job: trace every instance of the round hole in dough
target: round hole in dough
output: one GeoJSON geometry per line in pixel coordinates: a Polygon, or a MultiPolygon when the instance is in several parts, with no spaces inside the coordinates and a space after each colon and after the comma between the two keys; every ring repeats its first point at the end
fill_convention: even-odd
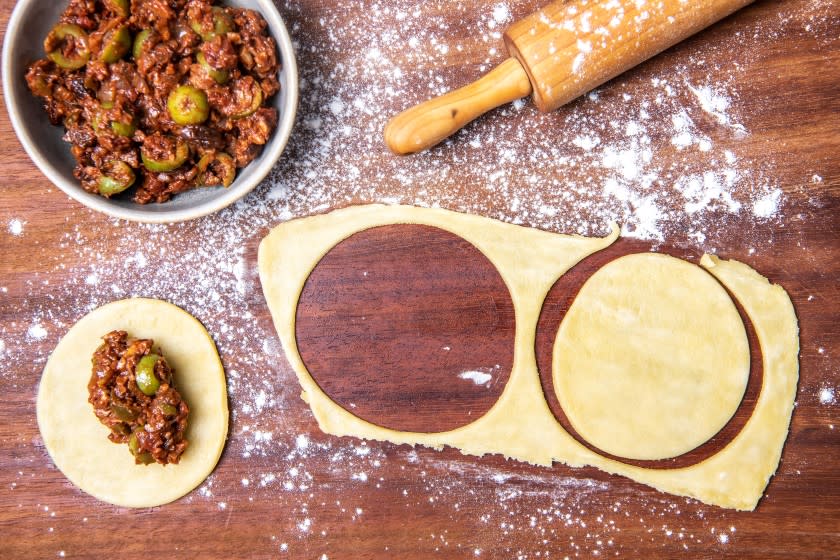
{"type": "Polygon", "coordinates": [[[555,392],[566,415],[580,436],[603,452],[628,459],[653,460],[675,457],[692,450],[714,436],[735,413],[743,397],[749,374],[749,347],[744,325],[731,298],[712,276],[693,264],[660,253],[631,254],[606,264],[585,282],[561,323],[555,343],[552,367],[555,392]]]}
{"type": "Polygon", "coordinates": [[[113,302],[95,310],[78,321],[61,340],[46,364],[38,392],[37,417],[42,438],[55,464],[70,481],[82,490],[105,502],[127,507],[151,507],[171,502],[193,490],[212,472],[222,452],[227,435],[228,411],[224,371],[213,341],[199,321],[178,307],[160,300],[135,298],[113,302]],[[95,416],[88,400],[87,384],[91,374],[91,358],[103,335],[117,329],[127,331],[130,337],[154,339],[173,368],[175,385],[190,408],[186,437],[189,443],[178,465],[136,465],[127,445],[112,443],[107,437],[109,431],[95,416]]]}
{"type": "Polygon", "coordinates": [[[513,364],[516,319],[511,293],[493,263],[469,241],[441,228],[417,224],[394,224],[357,231],[330,249],[309,274],[297,304],[295,321],[296,345],[307,370],[328,398],[355,416],[376,425],[398,430],[431,433],[449,431],[471,423],[491,409],[506,388],[513,364]]]}

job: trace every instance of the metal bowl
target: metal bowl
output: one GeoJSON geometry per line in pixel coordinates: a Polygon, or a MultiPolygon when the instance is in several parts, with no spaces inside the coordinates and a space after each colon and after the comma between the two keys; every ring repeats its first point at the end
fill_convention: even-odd
{"type": "Polygon", "coordinates": [[[294,52],[288,32],[272,0],[224,0],[225,5],[250,8],[259,11],[267,21],[271,35],[277,43],[282,67],[279,78],[282,90],[270,100],[279,113],[278,126],[258,158],[245,168],[238,171],[236,179],[230,187],[209,187],[196,189],[177,195],[167,202],[141,205],[119,197],[109,199],[86,192],[73,176],[75,161],[70,152],[70,147],[62,138],[64,127],[51,125],[40,100],[29,91],[24,78],[29,64],[44,56],[43,41],[66,7],[64,1],[19,0],[10,18],[4,41],[2,59],[3,89],[10,120],[22,145],[35,164],[51,181],[72,198],[91,208],[112,216],[134,221],[154,223],[178,222],[207,215],[231,204],[255,188],[269,172],[285,148],[295,119],[298,97],[298,79],[294,52]]]}

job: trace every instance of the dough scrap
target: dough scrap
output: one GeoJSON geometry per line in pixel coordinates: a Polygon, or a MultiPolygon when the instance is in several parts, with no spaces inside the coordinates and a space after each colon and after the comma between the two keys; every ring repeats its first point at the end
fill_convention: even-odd
{"type": "Polygon", "coordinates": [[[696,265],[661,253],[630,254],[607,263],[584,283],[560,325],[554,347],[552,372],[555,392],[562,408],[578,435],[602,451],[628,459],[655,460],[680,456],[705,443],[724,427],[737,410],[743,398],[750,372],[749,345],[744,325],[729,295],[712,276],[696,265]]]}
{"type": "Polygon", "coordinates": [[[186,494],[203,482],[215,467],[221,455],[227,435],[229,413],[224,370],[212,339],[200,322],[179,307],[160,300],[133,298],[110,303],[93,311],[78,321],[60,341],[46,364],[40,384],[37,401],[37,419],[42,438],[51,457],[58,468],[77,487],[103,501],[123,507],[153,507],[171,502],[186,494]],[[115,329],[125,330],[134,338],[153,338],[175,371],[175,384],[190,408],[186,438],[190,443],[178,465],[136,465],[126,445],[115,444],[106,439],[109,431],[94,415],[92,406],[88,402],[87,384],[91,374],[91,355],[101,343],[101,336],[115,329]]]}
{"type": "Polygon", "coordinates": [[[538,319],[546,295],[558,278],[583,258],[610,245],[619,235],[614,225],[612,235],[599,239],[554,234],[445,210],[398,206],[367,205],[343,209],[324,215],[294,220],[277,226],[262,240],[259,250],[259,273],[266,299],[285,352],[302,386],[302,397],[307,401],[322,431],[330,434],[437,448],[452,446],[471,456],[492,453],[548,467],[556,460],[572,467],[590,465],[610,473],[619,474],[662,491],[695,498],[705,503],[743,510],[753,510],[779,462],[791,417],[798,376],[798,328],[793,306],[786,292],[743,264],[704,256],[700,263],[724,285],[742,305],[753,324],[762,348],[764,379],[752,417],[727,446],[712,457],[686,468],[658,470],[634,466],[599,455],[577,442],[557,422],[546,403],[540,383],[534,347],[538,319]],[[324,255],[343,240],[360,231],[389,224],[425,224],[443,229],[470,241],[494,264],[511,292],[516,314],[514,363],[508,383],[498,401],[484,416],[455,430],[438,433],[400,432],[361,420],[332,401],[320,388],[306,369],[297,348],[295,336],[295,312],[306,279],[324,255]]]}

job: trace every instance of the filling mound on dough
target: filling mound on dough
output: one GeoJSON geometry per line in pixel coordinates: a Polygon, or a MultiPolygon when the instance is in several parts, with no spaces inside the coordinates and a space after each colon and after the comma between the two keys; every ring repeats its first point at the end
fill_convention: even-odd
{"type": "Polygon", "coordinates": [[[114,443],[127,443],[136,464],[177,464],[188,444],[185,438],[189,408],[173,385],[173,371],[159,349],[154,349],[154,341],[150,339],[130,339],[125,331],[112,331],[102,337],[104,342],[93,354],[91,376],[88,386],[90,402],[98,419],[112,431],[107,437],[114,443]]]}

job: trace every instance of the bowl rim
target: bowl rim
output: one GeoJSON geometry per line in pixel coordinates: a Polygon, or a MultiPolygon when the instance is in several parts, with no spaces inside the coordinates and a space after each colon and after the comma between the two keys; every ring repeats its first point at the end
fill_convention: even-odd
{"type": "Polygon", "coordinates": [[[166,211],[157,206],[155,212],[145,212],[141,204],[134,208],[127,208],[112,204],[106,198],[84,191],[77,183],[65,180],[36,147],[36,143],[30,134],[14,101],[15,87],[12,82],[16,77],[11,73],[12,61],[10,47],[19,33],[23,18],[29,6],[41,0],[18,0],[8,21],[2,48],[2,84],[7,114],[20,144],[38,169],[56,186],[73,199],[85,206],[113,217],[141,223],[175,223],[199,218],[221,210],[245,196],[260,184],[274,166],[288,143],[296,117],[299,98],[298,75],[295,52],[287,27],[276,6],[271,0],[255,0],[268,23],[271,34],[277,44],[281,57],[282,71],[286,76],[284,87],[285,100],[278,124],[268,145],[264,148],[262,161],[250,170],[249,180],[251,184],[244,188],[229,188],[220,194],[195,206],[166,211]]]}

